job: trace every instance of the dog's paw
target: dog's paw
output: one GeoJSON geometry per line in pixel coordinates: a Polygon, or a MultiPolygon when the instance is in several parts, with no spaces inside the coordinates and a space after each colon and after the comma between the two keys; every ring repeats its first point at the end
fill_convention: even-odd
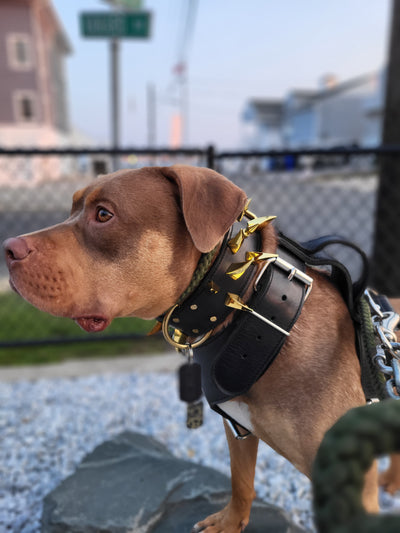
{"type": "Polygon", "coordinates": [[[243,533],[248,523],[248,520],[241,520],[236,517],[238,516],[232,516],[227,509],[225,509],[215,514],[211,515],[204,520],[197,523],[192,529],[191,533],[243,533]]]}
{"type": "Polygon", "coordinates": [[[379,485],[387,492],[392,495],[393,495],[400,490],[400,454],[395,453],[390,456],[390,463],[388,469],[379,475],[379,485]]]}
{"type": "Polygon", "coordinates": [[[393,495],[400,490],[400,478],[397,474],[397,472],[393,472],[390,468],[384,472],[380,474],[379,479],[379,485],[389,494],[393,495]]]}

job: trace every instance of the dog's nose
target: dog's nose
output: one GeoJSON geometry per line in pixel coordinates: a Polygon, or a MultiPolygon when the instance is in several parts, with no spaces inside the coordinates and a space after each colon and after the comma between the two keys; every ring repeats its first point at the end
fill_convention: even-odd
{"type": "Polygon", "coordinates": [[[31,250],[28,245],[25,239],[21,237],[17,237],[15,238],[10,238],[3,242],[3,247],[5,251],[6,257],[7,262],[14,261],[19,261],[24,259],[30,254],[31,250]]]}

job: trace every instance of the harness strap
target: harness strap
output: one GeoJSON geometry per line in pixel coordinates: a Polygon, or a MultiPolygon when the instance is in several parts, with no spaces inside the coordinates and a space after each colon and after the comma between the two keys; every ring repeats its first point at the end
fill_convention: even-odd
{"type": "Polygon", "coordinates": [[[353,320],[359,322],[358,307],[358,303],[366,287],[369,273],[368,259],[366,255],[359,247],[339,236],[333,235],[325,236],[299,244],[280,233],[280,242],[282,246],[290,251],[306,264],[314,267],[323,266],[331,267],[330,278],[341,293],[347,305],[353,320]],[[345,265],[325,252],[323,253],[326,247],[339,244],[355,251],[359,256],[361,260],[361,272],[358,279],[354,281],[345,265]]]}
{"type": "MultiPolygon", "coordinates": [[[[378,369],[374,360],[377,344],[371,314],[371,309],[367,300],[364,296],[359,303],[359,312],[360,322],[355,326],[356,338],[356,346],[361,368],[361,382],[365,397],[367,401],[374,399],[384,399],[388,398],[386,387],[386,381],[384,376],[378,369]]],[[[380,309],[384,312],[393,310],[385,296],[379,295],[373,295],[375,302],[379,305],[385,305],[385,307],[380,309]]]]}
{"type": "MultiPolygon", "coordinates": [[[[203,390],[211,407],[245,393],[263,374],[275,359],[300,313],[305,300],[307,286],[299,276],[290,277],[291,271],[284,269],[278,261],[270,264],[259,281],[247,306],[271,322],[272,326],[251,313],[237,312],[233,322],[221,332],[213,336],[194,351],[194,359],[201,365],[203,390]],[[274,323],[280,330],[273,327],[274,323]]],[[[300,267],[298,261],[286,250],[278,250],[278,255],[290,259],[290,266],[300,267]]]]}

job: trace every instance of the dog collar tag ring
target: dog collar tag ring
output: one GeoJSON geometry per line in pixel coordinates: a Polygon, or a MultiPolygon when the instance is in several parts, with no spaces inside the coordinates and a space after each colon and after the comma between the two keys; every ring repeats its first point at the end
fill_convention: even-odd
{"type": "Polygon", "coordinates": [[[189,348],[196,348],[202,344],[208,339],[212,332],[212,330],[209,331],[196,341],[189,344],[187,343],[180,342],[175,335],[171,336],[169,332],[169,323],[172,315],[178,304],[174,305],[165,316],[162,323],[162,332],[165,340],[171,345],[179,351],[185,351],[189,348]]]}

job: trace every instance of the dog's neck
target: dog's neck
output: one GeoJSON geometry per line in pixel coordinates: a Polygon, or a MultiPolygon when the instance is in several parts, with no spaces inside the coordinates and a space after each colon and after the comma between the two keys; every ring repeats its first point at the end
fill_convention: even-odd
{"type": "Polygon", "coordinates": [[[214,249],[207,253],[201,255],[200,259],[194,272],[190,283],[179,297],[176,302],[178,306],[185,301],[196,289],[200,284],[210,269],[213,263],[221,249],[221,241],[214,249]]]}

